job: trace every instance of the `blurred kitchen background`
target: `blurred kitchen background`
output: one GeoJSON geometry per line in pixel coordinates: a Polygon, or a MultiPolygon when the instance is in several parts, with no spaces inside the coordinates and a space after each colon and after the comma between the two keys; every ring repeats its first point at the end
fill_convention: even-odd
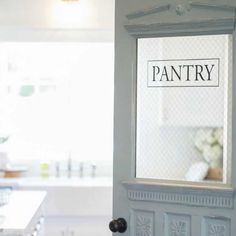
{"type": "Polygon", "coordinates": [[[113,126],[113,77],[114,51],[113,47],[114,31],[114,0],[34,0],[2,0],[0,4],[0,185],[5,195],[0,196],[2,207],[0,207],[0,228],[4,229],[7,235],[11,229],[16,234],[28,235],[34,233],[36,228],[44,227],[32,235],[58,235],[62,236],[77,235],[110,235],[107,224],[111,218],[112,186],[113,126]],[[32,216],[25,214],[25,218],[28,223],[25,229],[19,228],[21,215],[11,216],[9,209],[13,209],[12,204],[16,206],[15,212],[20,212],[23,205],[25,210],[32,208],[32,216]],[[34,193],[41,194],[41,199],[38,195],[35,200],[34,193]],[[35,202],[34,209],[28,202],[35,202]],[[6,204],[12,195],[13,200],[6,204]],[[15,190],[9,195],[9,189],[15,190]],[[37,214],[41,216],[33,220],[37,214]],[[13,224],[15,219],[17,227],[13,224]]]}

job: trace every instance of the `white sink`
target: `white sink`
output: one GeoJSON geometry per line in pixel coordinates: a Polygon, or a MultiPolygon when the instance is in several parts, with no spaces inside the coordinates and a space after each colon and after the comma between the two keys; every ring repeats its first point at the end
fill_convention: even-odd
{"type": "Polygon", "coordinates": [[[25,177],[23,178],[12,178],[6,179],[8,178],[3,178],[1,181],[0,186],[11,186],[14,188],[18,188],[23,186],[48,187],[52,186],[53,187],[67,187],[65,186],[71,187],[69,186],[74,187],[78,186],[83,187],[96,186],[107,187],[111,187],[112,185],[112,178],[106,177],[94,177],[96,178],[88,177],[83,178],[75,177],[69,178],[63,177],[59,178],[53,177],[46,178],[36,177],[25,177]]]}
{"type": "Polygon", "coordinates": [[[90,177],[82,178],[75,177],[69,178],[64,177],[60,178],[51,177],[49,178],[41,178],[37,177],[39,178],[23,178],[18,181],[19,186],[43,186],[47,187],[52,186],[58,187],[56,186],[69,186],[74,187],[78,186],[82,187],[97,186],[106,187],[112,186],[112,178],[105,178],[101,177],[89,178],[90,177]]]}
{"type": "MultiPolygon", "coordinates": [[[[80,178],[76,177],[68,178],[53,178],[55,177],[47,178],[28,178],[24,177],[26,178],[11,179],[12,183],[17,183],[17,188],[21,190],[43,190],[47,191],[47,195],[45,203],[45,213],[50,216],[54,215],[59,216],[78,216],[78,214],[82,216],[98,216],[105,215],[103,216],[111,215],[112,209],[112,179],[110,178],[94,177],[96,178],[80,178]]],[[[11,182],[8,180],[8,184],[11,182]]]]}

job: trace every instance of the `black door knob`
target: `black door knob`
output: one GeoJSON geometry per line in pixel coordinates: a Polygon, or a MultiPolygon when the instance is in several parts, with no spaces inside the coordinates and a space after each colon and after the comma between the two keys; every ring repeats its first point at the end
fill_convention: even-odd
{"type": "Polygon", "coordinates": [[[127,224],[126,220],[122,218],[118,218],[117,220],[112,220],[109,224],[109,228],[112,232],[116,232],[123,233],[125,232],[127,228],[127,224]]]}

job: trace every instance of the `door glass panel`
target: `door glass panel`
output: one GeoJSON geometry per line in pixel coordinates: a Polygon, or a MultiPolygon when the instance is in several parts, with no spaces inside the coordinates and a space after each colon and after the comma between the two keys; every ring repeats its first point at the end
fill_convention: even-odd
{"type": "Polygon", "coordinates": [[[142,38],[137,41],[138,48],[137,65],[137,103],[136,126],[136,178],[142,178],[161,179],[206,182],[230,184],[231,138],[231,115],[232,50],[232,35],[212,35],[210,36],[196,36],[153,38],[142,38]]]}

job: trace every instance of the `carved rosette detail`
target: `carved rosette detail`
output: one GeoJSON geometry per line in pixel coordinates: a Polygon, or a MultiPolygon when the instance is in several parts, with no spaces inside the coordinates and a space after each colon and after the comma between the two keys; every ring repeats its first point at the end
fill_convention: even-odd
{"type": "Polygon", "coordinates": [[[138,217],[137,215],[136,227],[137,231],[136,229],[136,236],[152,236],[152,219],[149,217],[141,215],[139,215],[138,217]]]}
{"type": "Polygon", "coordinates": [[[187,223],[184,221],[172,220],[170,224],[170,235],[173,236],[186,236],[187,234],[187,223]]]}
{"type": "Polygon", "coordinates": [[[208,233],[209,236],[226,236],[226,227],[224,225],[214,224],[209,224],[208,233]]]}
{"type": "Polygon", "coordinates": [[[183,15],[185,11],[185,7],[184,9],[183,5],[180,4],[176,6],[176,13],[179,15],[183,15]]]}

